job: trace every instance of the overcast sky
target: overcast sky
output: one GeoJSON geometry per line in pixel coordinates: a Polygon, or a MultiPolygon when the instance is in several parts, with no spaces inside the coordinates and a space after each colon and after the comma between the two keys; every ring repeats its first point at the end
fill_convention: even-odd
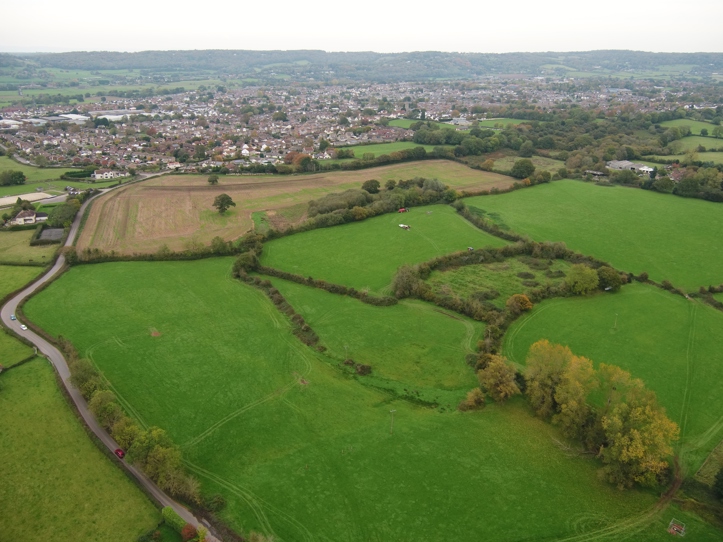
{"type": "Polygon", "coordinates": [[[3,4],[0,32],[0,52],[15,52],[103,50],[128,51],[184,49],[319,49],[329,51],[365,51],[388,52],[416,51],[503,52],[526,51],[575,51],[605,49],[627,49],[660,52],[723,52],[723,0],[700,0],[691,4],[671,4],[650,0],[608,0],[602,3],[579,0],[458,1],[450,3],[445,2],[370,0],[362,2],[306,2],[286,0],[254,1],[175,2],[147,0],[127,0],[115,3],[81,0],[6,0],[3,4]]]}

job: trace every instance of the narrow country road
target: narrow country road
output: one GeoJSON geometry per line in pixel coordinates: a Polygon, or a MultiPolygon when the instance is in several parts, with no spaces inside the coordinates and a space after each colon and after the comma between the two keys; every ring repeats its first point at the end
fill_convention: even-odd
{"type": "MultiPolygon", "coordinates": [[[[30,296],[46,283],[63,271],[65,264],[65,257],[61,255],[51,269],[37,281],[26,288],[7,302],[0,310],[0,318],[5,326],[29,340],[36,346],[39,352],[46,356],[56,369],[68,393],[87,426],[111,452],[120,447],[98,423],[89,410],[86,402],[80,393],[70,382],[70,372],[66,361],[62,353],[50,343],[29,329],[24,331],[20,329],[20,322],[11,320],[10,315],[15,314],[19,304],[26,298],[30,296]]],[[[175,501],[164,492],[143,473],[125,461],[120,460],[123,467],[133,475],[144,489],[163,507],[170,506],[187,522],[197,527],[209,527],[200,522],[184,507],[175,501]]],[[[78,232],[83,215],[87,207],[93,199],[103,194],[98,194],[84,203],[81,207],[71,227],[65,246],[71,246],[78,232]]],[[[210,534],[206,537],[209,542],[219,542],[210,534]]],[[[155,175],[150,175],[141,180],[149,178],[155,175]]]]}

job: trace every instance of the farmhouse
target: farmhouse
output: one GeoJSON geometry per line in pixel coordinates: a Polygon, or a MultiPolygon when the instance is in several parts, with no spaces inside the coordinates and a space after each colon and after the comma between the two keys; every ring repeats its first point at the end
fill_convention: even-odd
{"type": "Polygon", "coordinates": [[[43,212],[37,213],[32,210],[24,210],[19,213],[11,222],[11,224],[16,225],[21,225],[34,224],[48,220],[48,214],[43,212]]]}

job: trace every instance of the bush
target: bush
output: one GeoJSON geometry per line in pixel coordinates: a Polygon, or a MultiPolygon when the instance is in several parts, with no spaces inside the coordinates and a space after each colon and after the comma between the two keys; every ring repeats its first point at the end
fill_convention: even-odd
{"type": "Polygon", "coordinates": [[[196,528],[191,524],[186,523],[181,531],[181,535],[183,542],[187,542],[195,538],[198,534],[196,528]]]}
{"type": "Polygon", "coordinates": [[[177,514],[173,508],[167,506],[162,509],[162,516],[164,520],[169,526],[175,530],[180,534],[185,526],[187,522],[177,514]]]}
{"type": "Polygon", "coordinates": [[[578,295],[585,295],[598,288],[599,280],[597,272],[584,264],[576,264],[571,267],[567,277],[567,283],[572,292],[578,295]]]}
{"type": "Polygon", "coordinates": [[[460,411],[466,411],[479,409],[485,407],[485,398],[484,394],[480,388],[474,388],[469,392],[464,400],[457,406],[460,411]]]}
{"type": "Polygon", "coordinates": [[[614,292],[619,290],[623,282],[619,273],[610,267],[604,266],[598,269],[597,271],[600,289],[606,290],[609,289],[614,292]]]}

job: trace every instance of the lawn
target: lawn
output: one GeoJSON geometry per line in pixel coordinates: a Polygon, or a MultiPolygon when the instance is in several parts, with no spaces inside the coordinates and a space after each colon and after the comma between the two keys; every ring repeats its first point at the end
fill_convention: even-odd
{"type": "Polygon", "coordinates": [[[513,324],[505,337],[504,352],[512,360],[523,363],[530,345],[537,340],[544,338],[570,347],[574,353],[588,357],[595,362],[619,365],[656,392],[671,419],[680,425],[682,436],[680,450],[688,475],[693,475],[708,454],[723,437],[723,397],[718,393],[723,383],[723,358],[719,338],[723,330],[723,313],[703,304],[670,294],[652,286],[635,283],[624,287],[620,293],[596,295],[590,298],[570,298],[545,301],[525,317],[513,324]]]}
{"type": "Polygon", "coordinates": [[[452,207],[445,204],[413,208],[409,213],[383,215],[359,222],[305,232],[266,243],[261,261],[264,265],[278,268],[286,271],[359,288],[368,288],[375,292],[386,291],[398,267],[405,264],[418,263],[447,253],[464,250],[468,247],[503,246],[505,242],[478,229],[458,215],[452,207]],[[411,225],[410,231],[399,227],[400,223],[411,225]]]}
{"type": "Polygon", "coordinates": [[[3,471],[3,481],[0,485],[0,501],[3,507],[0,524],[3,540],[35,540],[65,542],[69,540],[91,540],[100,542],[133,541],[160,521],[160,513],[139,489],[92,442],[68,407],[58,388],[53,370],[45,360],[39,358],[0,375],[0,461],[3,471]]]}
{"type": "Polygon", "coordinates": [[[393,389],[418,391],[425,387],[427,392],[421,392],[427,399],[454,408],[477,383],[473,372],[465,362],[465,355],[472,352],[484,326],[479,323],[421,302],[405,301],[392,307],[378,307],[365,304],[355,299],[330,293],[279,279],[272,279],[273,283],[319,335],[327,349],[326,354],[336,364],[346,359],[372,366],[372,376],[361,377],[360,382],[371,381],[372,385],[393,389]]]}
{"type": "Polygon", "coordinates": [[[711,134],[714,127],[716,126],[707,122],[699,121],[688,119],[674,119],[676,120],[665,121],[661,123],[661,126],[666,127],[676,127],[685,126],[689,127],[693,135],[700,135],[701,129],[707,129],[709,134],[711,134]]]}
{"type": "Polygon", "coordinates": [[[714,243],[723,236],[723,222],[720,218],[723,208],[720,204],[622,187],[601,187],[577,181],[563,180],[501,195],[479,197],[466,199],[467,205],[483,209],[491,219],[521,234],[529,235],[537,241],[564,241],[569,248],[608,261],[616,268],[638,274],[645,271],[656,281],[668,280],[678,287],[696,290],[702,285],[723,283],[723,251],[715,249],[714,243]]]}
{"type": "Polygon", "coordinates": [[[26,176],[26,182],[32,183],[35,182],[59,179],[61,175],[67,172],[76,170],[70,168],[41,168],[25,165],[17,162],[6,156],[0,156],[0,171],[9,170],[22,171],[26,176]]]}
{"type": "Polygon", "coordinates": [[[514,294],[527,293],[531,290],[547,284],[558,284],[564,280],[564,274],[569,267],[568,263],[562,260],[539,260],[526,257],[517,257],[498,262],[470,265],[443,271],[433,271],[429,278],[428,282],[437,295],[455,295],[465,299],[476,293],[497,291],[499,295],[489,301],[502,310],[505,306],[506,301],[514,294]],[[534,262],[536,267],[531,267],[527,262],[534,262]],[[540,270],[548,262],[550,267],[540,270]],[[562,277],[556,276],[560,272],[564,273],[562,277]]]}
{"type": "MultiPolygon", "coordinates": [[[[467,413],[425,407],[359,383],[328,360],[346,344],[361,356],[376,349],[373,322],[352,334],[353,315],[376,318],[357,302],[293,286],[287,293],[303,305],[332,352],[325,355],[302,346],[291,334],[287,322],[259,292],[229,277],[231,258],[190,262],[118,263],[74,267],[26,305],[27,315],[52,333],[62,333],[95,362],[133,412],[146,422],[167,428],[176,441],[183,444],[188,467],[201,479],[203,492],[223,492],[230,504],[220,515],[238,530],[259,530],[283,540],[385,541],[440,540],[477,541],[481,535],[494,542],[557,539],[588,533],[594,538],[602,528],[648,541],[663,538],[668,513],[655,510],[656,493],[636,491],[621,492],[597,479],[595,460],[564,453],[555,443],[561,438],[554,427],[533,417],[522,399],[467,413]],[[335,335],[350,332],[349,342],[335,335]]],[[[460,328],[449,334],[443,326],[421,341],[460,351],[460,328]]],[[[720,533],[692,521],[696,540],[716,540],[720,533]]],[[[388,330],[395,317],[380,317],[380,340],[394,346],[388,330]]],[[[381,370],[386,359],[372,364],[381,370]]]]}
{"type": "MultiPolygon", "coordinates": [[[[7,266],[0,265],[0,298],[20,288],[31,281],[41,273],[43,269],[39,267],[7,266]]],[[[0,330],[0,364],[7,368],[12,366],[33,354],[33,349],[4,332],[4,330],[0,330]]],[[[19,325],[16,321],[17,328],[14,331],[21,332],[19,325]]]]}
{"type": "Polygon", "coordinates": [[[48,245],[31,247],[29,244],[30,240],[34,233],[34,230],[24,230],[22,231],[4,231],[0,232],[0,264],[7,263],[26,264],[30,263],[37,264],[49,264],[52,260],[54,252],[58,249],[58,245],[48,245]]]}

